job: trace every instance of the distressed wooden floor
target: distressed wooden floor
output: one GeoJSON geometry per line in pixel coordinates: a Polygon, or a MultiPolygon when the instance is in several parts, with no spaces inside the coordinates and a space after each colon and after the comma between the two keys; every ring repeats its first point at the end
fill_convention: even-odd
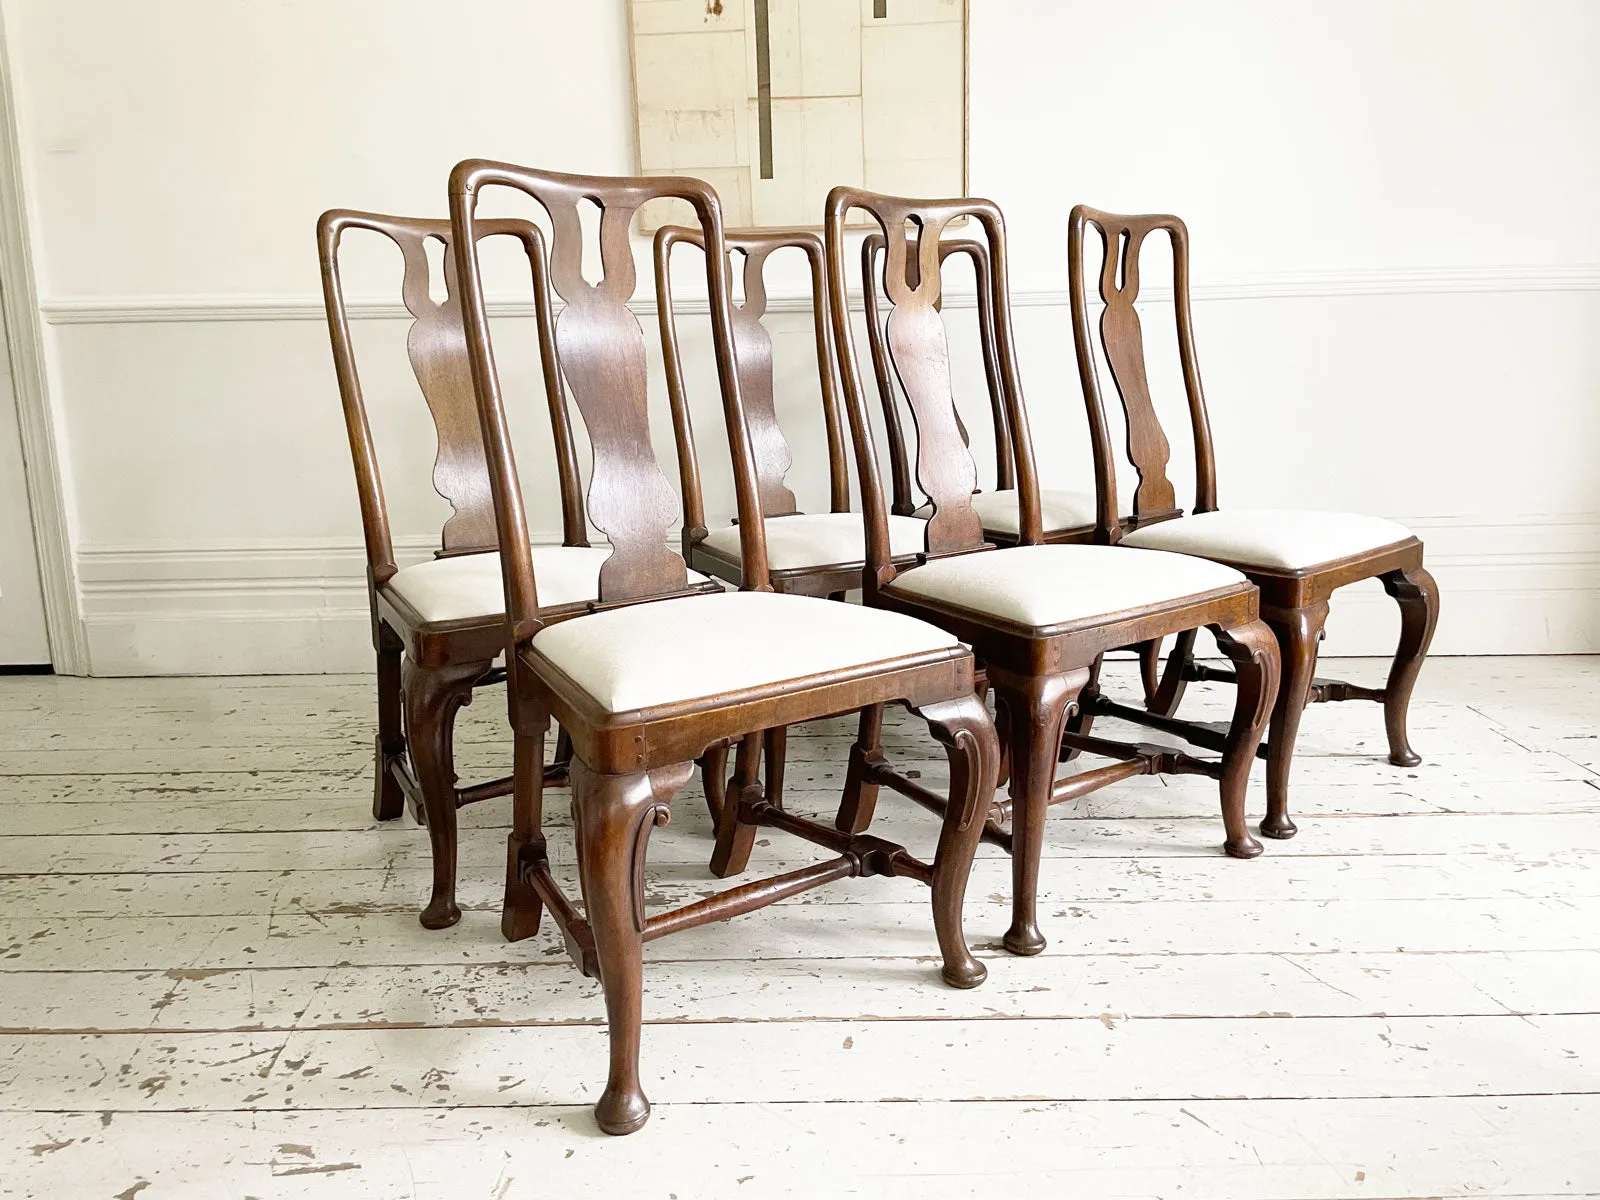
{"type": "MultiPolygon", "coordinates": [[[[656,1112],[645,1132],[620,1140],[597,1134],[588,1111],[606,1072],[601,997],[567,962],[552,931],[515,947],[500,941],[496,917],[507,808],[495,801],[464,813],[461,925],[441,934],[417,926],[429,858],[423,830],[368,819],[371,681],[357,678],[0,681],[0,1196],[73,1197],[748,1197],[779,1195],[1347,1197],[1600,1194],[1600,659],[1441,659],[1427,666],[1412,715],[1422,768],[1388,767],[1376,706],[1320,706],[1307,715],[1294,782],[1301,836],[1248,863],[1222,857],[1214,785],[1196,777],[1131,781],[1053,813],[1042,875],[1045,955],[1020,961],[997,949],[1006,922],[1007,860],[985,846],[968,893],[967,930],[991,971],[982,988],[958,993],[938,983],[926,892],[906,880],[849,881],[741,919],[649,945],[643,1072],[656,1112]]],[[[669,905],[710,892],[709,834],[696,783],[652,842],[651,904],[669,905]]],[[[797,731],[791,742],[791,805],[825,812],[836,797],[847,734],[838,721],[797,731]]],[[[463,715],[460,756],[469,777],[498,773],[508,755],[499,691],[463,715]]],[[[945,772],[927,737],[902,720],[891,728],[890,752],[941,786],[945,772]]],[[[886,793],[880,824],[926,851],[934,819],[886,793]]],[[[752,869],[773,872],[818,856],[779,835],[761,839],[752,869]]],[[[554,854],[571,869],[570,833],[561,796],[552,797],[554,854]]],[[[1225,697],[1200,691],[1184,711],[1223,715],[1225,697]]],[[[1340,663],[1348,676],[1381,678],[1379,663],[1340,663]]]]}

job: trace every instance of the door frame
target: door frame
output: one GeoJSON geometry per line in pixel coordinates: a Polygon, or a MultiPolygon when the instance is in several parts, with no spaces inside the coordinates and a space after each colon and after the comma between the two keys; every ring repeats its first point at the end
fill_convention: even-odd
{"type": "Polygon", "coordinates": [[[12,64],[5,26],[4,7],[0,5],[0,213],[12,214],[11,219],[0,219],[0,313],[9,347],[27,492],[45,611],[52,664],[57,674],[84,675],[90,673],[87,637],[78,601],[77,575],[63,480],[63,463],[50,396],[42,323],[30,244],[31,213],[26,192],[12,84],[12,64]]]}

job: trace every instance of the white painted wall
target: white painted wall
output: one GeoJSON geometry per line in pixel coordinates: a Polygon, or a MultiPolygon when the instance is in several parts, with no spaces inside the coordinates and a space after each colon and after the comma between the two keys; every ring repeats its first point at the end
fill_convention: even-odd
{"type": "MultiPolygon", "coordinates": [[[[1409,521],[1427,541],[1445,599],[1436,652],[1600,650],[1600,341],[1600,227],[1591,219],[1600,182],[1600,9],[1590,0],[1357,0],[1333,6],[1309,0],[1127,0],[1115,7],[1057,0],[971,0],[971,178],[1009,214],[1022,367],[1047,482],[1086,487],[1090,476],[1065,307],[1064,213],[1072,202],[1183,214],[1194,239],[1198,339],[1218,445],[1223,503],[1350,507],[1409,521]]],[[[357,668],[368,663],[358,518],[320,307],[312,232],[316,213],[332,205],[442,215],[448,166],[472,154],[599,173],[631,170],[632,132],[623,0],[477,0],[467,8],[422,0],[2,0],[27,184],[37,216],[35,247],[93,668],[99,673],[357,668]]],[[[421,555],[443,515],[427,484],[432,436],[402,358],[403,320],[359,321],[397,531],[421,555]]],[[[801,497],[824,496],[803,315],[776,317],[801,497]]],[[[1397,624],[1375,587],[1335,606],[1327,653],[1381,652],[1397,624]]],[[[731,511],[717,410],[703,404],[702,441],[713,513],[731,511]]],[[[964,403],[979,425],[984,405],[967,310],[951,312],[964,403]]],[[[352,294],[393,300],[393,262],[371,251],[346,267],[352,294]]],[[[535,403],[526,321],[505,319],[508,376],[535,403]]],[[[551,487],[535,477],[529,492],[547,530],[558,529],[551,487]]],[[[1174,373],[1156,374],[1168,412],[1181,402],[1174,373]]],[[[536,414],[530,410],[524,455],[538,462],[536,414]]]]}

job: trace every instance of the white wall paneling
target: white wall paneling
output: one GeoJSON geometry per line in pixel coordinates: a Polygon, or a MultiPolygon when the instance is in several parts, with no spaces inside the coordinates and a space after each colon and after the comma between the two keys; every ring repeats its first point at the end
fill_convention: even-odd
{"type": "MultiPolygon", "coordinates": [[[[1108,25],[1085,3],[972,1],[971,86],[972,190],[1000,202],[1009,217],[1020,362],[1048,482],[1083,487],[1091,477],[1066,313],[1065,208],[1071,202],[1183,214],[1194,240],[1197,337],[1218,445],[1222,503],[1352,508],[1409,522],[1427,541],[1444,597],[1436,652],[1600,651],[1600,486],[1591,468],[1600,438],[1600,228],[1590,218],[1600,186],[1600,9],[1585,0],[1546,0],[1535,23],[1515,0],[1361,0],[1333,9],[1307,2],[1131,0],[1108,25]]],[[[632,169],[625,5],[485,0],[468,29],[423,0],[177,0],[127,11],[88,0],[2,0],[18,97],[21,166],[36,208],[33,249],[91,665],[97,673],[344,669],[367,665],[357,512],[316,282],[312,222],[329,205],[441,213],[450,163],[473,154],[607,173],[632,169]]],[[[433,438],[404,361],[393,263],[373,252],[346,272],[363,320],[356,325],[398,535],[419,554],[445,515],[426,485],[433,438]]],[[[802,499],[821,499],[822,443],[796,272],[778,279],[777,352],[802,499]]],[[[494,276],[508,385],[524,399],[523,455],[548,463],[526,305],[504,272],[494,276]]],[[[1379,652],[1396,625],[1382,592],[1358,590],[1334,608],[1326,654],[1379,652]]],[[[690,347],[711,512],[731,513],[721,426],[702,343],[690,347]]],[[[950,312],[961,401],[980,430],[988,425],[968,309],[950,312]]],[[[540,526],[559,528],[549,471],[523,470],[540,526]]],[[[1170,347],[1154,261],[1145,295],[1152,352],[1170,347]]],[[[1181,404],[1174,372],[1155,372],[1160,405],[1181,404]]],[[[671,458],[664,397],[657,396],[657,445],[671,458]]],[[[1174,469],[1182,488],[1187,442],[1174,438],[1174,469]]]]}

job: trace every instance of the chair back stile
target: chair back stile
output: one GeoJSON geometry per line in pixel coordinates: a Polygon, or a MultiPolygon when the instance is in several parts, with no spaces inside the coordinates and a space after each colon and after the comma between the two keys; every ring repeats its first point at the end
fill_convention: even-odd
{"type": "MultiPolygon", "coordinates": [[[[885,344],[879,289],[885,240],[883,234],[871,231],[862,240],[862,289],[869,349],[891,457],[892,512],[898,515],[912,515],[918,506],[911,489],[909,461],[897,397],[885,344]]],[[[999,491],[1015,489],[1014,457],[999,368],[988,250],[985,240],[965,235],[940,238],[940,266],[955,255],[968,257],[974,269],[976,303],[987,394],[989,399],[995,446],[996,486],[999,491]]],[[[964,440],[970,446],[970,437],[958,409],[956,419],[964,440]]],[[[942,311],[942,299],[935,309],[942,311]]]]}
{"type": "Polygon", "coordinates": [[[364,214],[334,210],[321,215],[317,231],[322,288],[338,386],[355,472],[371,588],[387,582],[397,571],[378,461],[354,355],[337,256],[341,233],[353,224],[372,229],[371,219],[364,214]]]}
{"type": "MultiPolygon", "coordinates": [[[[1003,421],[996,420],[1007,432],[1019,501],[1019,545],[1038,545],[1044,542],[1040,490],[1032,441],[1021,387],[1010,301],[1008,256],[1003,217],[998,207],[989,201],[975,201],[974,214],[985,234],[989,252],[988,287],[995,361],[1004,394],[1003,421]]],[[[979,280],[980,293],[985,281],[979,280]]]]}
{"type": "MultiPolygon", "coordinates": [[[[850,502],[844,426],[835,380],[832,324],[828,317],[822,240],[814,232],[734,230],[724,233],[729,256],[742,255],[745,301],[732,309],[732,328],[746,423],[752,440],[758,492],[764,517],[799,514],[797,499],[784,481],[794,456],[776,415],[772,338],[762,322],[768,306],[764,267],[777,250],[795,248],[805,253],[808,263],[818,371],[828,455],[830,511],[849,512],[850,502]]],[[[664,361],[686,505],[693,499],[694,519],[685,519],[685,553],[707,534],[697,456],[682,363],[671,280],[672,251],[682,243],[705,249],[701,232],[679,226],[664,226],[657,231],[653,245],[656,293],[664,361]]]]}
{"type": "MultiPolygon", "coordinates": [[[[438,445],[432,480],[436,491],[453,509],[442,529],[439,557],[494,551],[497,547],[496,527],[461,318],[456,267],[450,253],[452,236],[449,222],[332,209],[318,220],[318,236],[323,288],[337,379],[354,463],[370,573],[374,587],[388,581],[397,571],[378,462],[355,357],[339,263],[341,236],[351,228],[386,235],[403,254],[402,300],[414,320],[407,337],[408,358],[434,422],[438,445]],[[444,301],[432,300],[426,244],[431,237],[444,246],[444,301]]],[[[563,517],[563,544],[587,546],[576,454],[555,358],[552,330],[540,321],[539,344],[554,438],[563,517]]],[[[538,228],[523,220],[502,219],[480,225],[479,238],[508,234],[517,239],[528,256],[536,288],[545,277],[545,246],[538,228]]]]}
{"type": "Polygon", "coordinates": [[[692,240],[692,231],[676,226],[663,226],[657,232],[652,243],[652,257],[655,280],[658,327],[663,350],[663,361],[679,469],[684,518],[681,543],[686,561],[694,545],[705,537],[708,531],[699,461],[685,388],[670,279],[670,252],[678,240],[692,240]]]}
{"type": "MultiPolygon", "coordinates": [[[[600,572],[598,607],[686,594],[690,589],[684,558],[669,548],[665,536],[679,504],[652,451],[649,427],[644,333],[628,305],[637,283],[628,230],[635,210],[656,197],[685,200],[693,207],[709,250],[706,260],[714,348],[733,457],[746,589],[770,590],[750,432],[744,421],[733,343],[730,289],[719,202],[708,184],[689,178],[663,177],[641,182],[533,170],[484,160],[468,160],[450,174],[450,200],[457,268],[462,281],[464,324],[502,547],[509,631],[514,644],[528,640],[542,625],[526,531],[527,524],[489,332],[476,246],[478,195],[487,187],[508,187],[528,195],[545,210],[553,229],[549,258],[550,285],[565,305],[552,322],[556,356],[595,455],[586,504],[591,522],[614,547],[600,572]],[[601,282],[591,285],[583,275],[583,238],[579,207],[587,199],[600,209],[601,282]]],[[[536,304],[550,306],[550,298],[536,293],[536,304]]]]}
{"type": "Polygon", "coordinates": [[[940,297],[940,233],[950,221],[965,215],[975,218],[983,232],[989,258],[988,287],[997,372],[1020,504],[1020,545],[1043,543],[1039,492],[1017,370],[1007,294],[1007,269],[1002,218],[994,204],[982,200],[924,201],[882,196],[840,186],[829,193],[825,214],[829,289],[842,384],[855,441],[866,517],[867,553],[864,586],[870,597],[896,577],[888,546],[887,518],[852,330],[847,316],[844,254],[845,219],[852,207],[867,211],[880,226],[885,245],[884,286],[891,307],[884,323],[884,354],[905,397],[918,435],[915,481],[934,505],[927,532],[926,554],[929,558],[984,548],[981,524],[971,505],[977,470],[957,420],[951,387],[948,342],[937,308],[940,297]],[[917,228],[914,240],[907,232],[908,223],[917,228]]]}
{"type": "Polygon", "coordinates": [[[982,239],[963,236],[941,240],[941,263],[953,255],[967,255],[973,267],[978,321],[982,343],[986,388],[990,403],[995,443],[996,490],[1010,490],[1015,488],[1015,462],[1000,373],[992,271],[987,245],[982,239]]]}
{"type": "Polygon", "coordinates": [[[1118,215],[1079,205],[1072,209],[1069,220],[1070,299],[1078,370],[1088,412],[1097,489],[1096,540],[1105,544],[1118,540],[1122,531],[1117,516],[1116,458],[1094,352],[1094,341],[1089,322],[1085,233],[1092,226],[1102,243],[1102,262],[1096,290],[1103,305],[1098,339],[1122,407],[1126,430],[1125,454],[1138,476],[1132,508],[1136,523],[1177,513],[1176,494],[1165,472],[1172,452],[1151,400],[1141,322],[1135,306],[1140,288],[1140,253],[1149,234],[1163,231],[1170,238],[1173,260],[1174,304],[1180,359],[1193,436],[1196,468],[1196,514],[1216,509],[1215,457],[1192,331],[1187,230],[1180,218],[1169,215],[1118,215]]]}
{"type": "Polygon", "coordinates": [[[812,300],[812,311],[829,462],[830,492],[830,511],[843,514],[851,510],[849,466],[850,451],[837,374],[838,353],[829,303],[826,276],[825,249],[821,237],[808,233],[806,245],[812,300]]]}

